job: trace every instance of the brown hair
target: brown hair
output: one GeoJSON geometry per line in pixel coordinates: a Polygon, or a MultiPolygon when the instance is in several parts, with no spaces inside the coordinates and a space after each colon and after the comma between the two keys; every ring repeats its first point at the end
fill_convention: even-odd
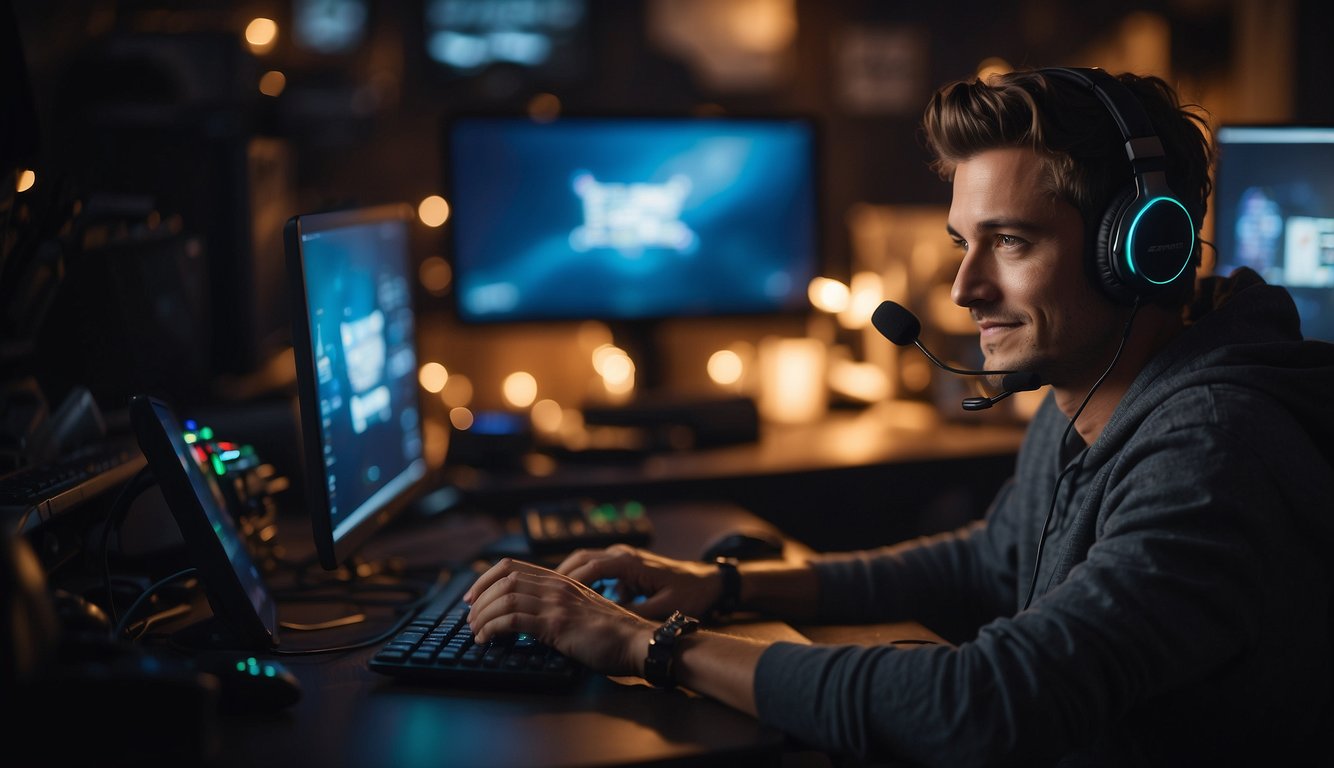
{"type": "MultiPolygon", "coordinates": [[[[982,80],[953,82],[936,91],[922,119],[927,143],[935,157],[933,168],[949,181],[957,164],[991,148],[1029,147],[1044,160],[1042,178],[1050,194],[1073,205],[1082,215],[1090,248],[1105,210],[1133,178],[1121,134],[1110,112],[1091,91],[1036,70],[1014,72],[982,80]]],[[[1210,177],[1213,156],[1208,122],[1195,105],[1182,105],[1175,91],[1158,77],[1123,74],[1117,77],[1143,106],[1165,149],[1167,182],[1198,226],[1204,218],[1212,185],[1210,177]]],[[[1190,299],[1194,280],[1183,280],[1182,296],[1170,291],[1165,302],[1178,305],[1190,299]]]]}

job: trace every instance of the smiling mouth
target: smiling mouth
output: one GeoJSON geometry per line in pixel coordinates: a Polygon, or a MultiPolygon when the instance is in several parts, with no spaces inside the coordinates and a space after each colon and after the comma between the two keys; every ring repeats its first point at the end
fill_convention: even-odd
{"type": "Polygon", "coordinates": [[[979,331],[983,337],[994,336],[1018,328],[1020,323],[1009,323],[993,321],[983,321],[978,323],[979,331]]]}

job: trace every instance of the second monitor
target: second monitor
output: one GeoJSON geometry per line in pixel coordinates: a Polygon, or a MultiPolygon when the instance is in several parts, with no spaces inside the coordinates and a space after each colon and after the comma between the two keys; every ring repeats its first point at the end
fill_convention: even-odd
{"type": "Polygon", "coordinates": [[[463,322],[558,320],[646,321],[665,318],[791,312],[807,309],[807,285],[819,270],[815,131],[811,121],[796,118],[568,117],[542,122],[525,117],[466,117],[450,120],[445,132],[446,182],[453,207],[451,230],[457,311],[463,322]]]}

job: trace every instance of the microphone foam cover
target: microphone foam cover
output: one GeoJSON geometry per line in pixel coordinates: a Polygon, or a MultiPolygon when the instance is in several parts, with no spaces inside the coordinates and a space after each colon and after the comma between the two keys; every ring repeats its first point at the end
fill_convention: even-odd
{"type": "Polygon", "coordinates": [[[907,309],[892,301],[884,301],[874,312],[872,318],[872,324],[879,332],[895,345],[904,346],[911,344],[919,337],[921,329],[920,321],[907,309]]]}

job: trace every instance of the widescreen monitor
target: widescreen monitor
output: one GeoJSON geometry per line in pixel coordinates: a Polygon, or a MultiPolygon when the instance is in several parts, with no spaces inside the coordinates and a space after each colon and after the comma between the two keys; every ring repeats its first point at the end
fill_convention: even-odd
{"type": "Polygon", "coordinates": [[[1268,126],[1223,126],[1217,131],[1218,155],[1215,195],[1215,239],[1218,251],[1217,273],[1226,275],[1241,265],[1252,268],[1269,282],[1287,287],[1301,315],[1303,336],[1334,342],[1334,127],[1274,125],[1268,126]]]}
{"type": "Polygon", "coordinates": [[[473,323],[548,320],[648,321],[668,318],[800,312],[808,309],[807,287],[819,269],[818,242],[816,132],[812,121],[798,118],[682,117],[565,117],[545,122],[523,117],[472,117],[450,119],[445,130],[446,184],[452,208],[450,221],[455,301],[460,320],[473,323]]]}

